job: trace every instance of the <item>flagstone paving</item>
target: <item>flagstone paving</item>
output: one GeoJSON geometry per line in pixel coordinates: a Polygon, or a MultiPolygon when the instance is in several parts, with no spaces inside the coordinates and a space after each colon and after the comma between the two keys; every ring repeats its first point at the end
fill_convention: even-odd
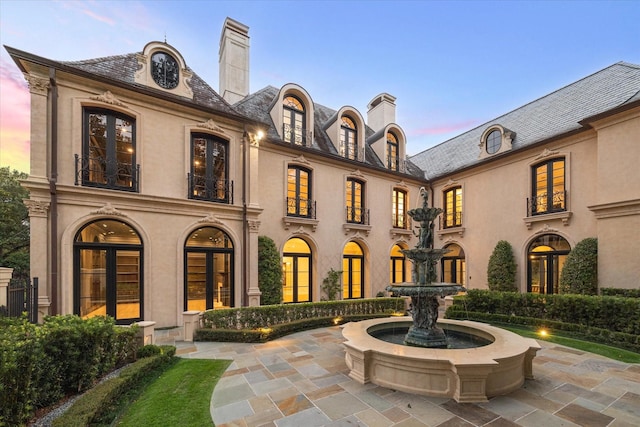
{"type": "Polygon", "coordinates": [[[495,397],[484,403],[458,403],[450,399],[413,395],[369,384],[362,385],[349,378],[344,358],[343,339],[339,326],[296,333],[267,343],[257,344],[200,342],[186,344],[189,350],[180,352],[182,357],[234,360],[215,388],[211,401],[211,415],[216,427],[300,427],[327,426],[410,427],[529,426],[636,427],[640,425],[640,364],[626,364],[589,353],[541,341],[542,348],[534,360],[534,379],[526,381],[522,388],[504,396],[495,397]]]}

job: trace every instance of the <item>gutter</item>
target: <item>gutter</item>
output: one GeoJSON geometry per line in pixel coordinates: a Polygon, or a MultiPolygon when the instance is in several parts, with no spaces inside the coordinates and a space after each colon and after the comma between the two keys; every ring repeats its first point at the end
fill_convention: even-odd
{"type": "Polygon", "coordinates": [[[51,295],[51,314],[58,314],[58,237],[57,239],[58,230],[57,193],[58,161],[58,90],[56,79],[56,70],[52,66],[49,70],[49,84],[50,82],[49,94],[51,114],[50,136],[51,146],[51,164],[49,182],[49,189],[51,198],[50,207],[50,257],[49,261],[50,265],[51,295]]]}
{"type": "Polygon", "coordinates": [[[242,238],[243,242],[242,247],[242,258],[241,262],[242,268],[242,283],[241,306],[248,306],[248,273],[247,269],[248,265],[248,252],[247,248],[248,244],[247,204],[246,188],[247,174],[247,168],[246,163],[247,155],[248,133],[245,126],[242,139],[242,238]]]}

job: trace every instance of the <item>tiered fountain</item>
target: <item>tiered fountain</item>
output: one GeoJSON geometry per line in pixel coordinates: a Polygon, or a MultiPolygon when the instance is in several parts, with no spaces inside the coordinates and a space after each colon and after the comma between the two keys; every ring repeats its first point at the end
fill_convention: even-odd
{"type": "Polygon", "coordinates": [[[443,210],[428,206],[427,191],[423,188],[421,192],[423,202],[421,207],[411,210],[407,213],[419,224],[418,243],[415,249],[402,250],[405,255],[412,263],[412,282],[389,285],[386,289],[393,295],[411,298],[410,317],[377,319],[348,323],[343,328],[346,352],[345,359],[352,378],[363,384],[370,382],[393,389],[424,395],[453,398],[459,402],[482,402],[493,396],[508,393],[522,386],[526,378],[533,378],[532,361],[540,347],[535,340],[521,337],[508,331],[477,322],[449,320],[445,319],[438,321],[439,298],[465,291],[464,287],[457,284],[436,282],[436,266],[447,250],[433,248],[434,221],[443,210]],[[470,344],[453,348],[447,335],[468,335],[470,344]],[[402,344],[378,337],[396,334],[407,329],[402,344]]]}

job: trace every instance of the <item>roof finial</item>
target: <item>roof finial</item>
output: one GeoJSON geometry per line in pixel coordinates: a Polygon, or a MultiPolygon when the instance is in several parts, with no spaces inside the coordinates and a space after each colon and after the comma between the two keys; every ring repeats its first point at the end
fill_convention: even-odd
{"type": "Polygon", "coordinates": [[[165,45],[167,42],[166,32],[165,30],[164,41],[165,45]]]}

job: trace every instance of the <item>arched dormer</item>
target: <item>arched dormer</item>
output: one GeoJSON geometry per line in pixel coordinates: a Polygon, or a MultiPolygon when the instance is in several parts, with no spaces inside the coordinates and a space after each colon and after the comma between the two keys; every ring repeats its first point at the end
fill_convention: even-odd
{"type": "Polygon", "coordinates": [[[301,86],[289,83],[283,86],[280,90],[277,97],[274,101],[270,114],[276,128],[277,133],[284,142],[310,147],[313,141],[314,117],[314,104],[309,94],[301,86]]]}
{"type": "Polygon", "coordinates": [[[406,171],[406,165],[404,160],[406,156],[406,136],[401,127],[394,123],[390,123],[372,135],[367,141],[386,168],[393,171],[402,172],[406,171]]]}
{"type": "Polygon", "coordinates": [[[193,97],[193,92],[189,84],[193,74],[188,68],[184,59],[177,49],[166,43],[157,41],[148,43],[144,48],[142,53],[137,55],[139,69],[135,73],[135,83],[181,96],[192,99],[193,97]]]}
{"type": "Polygon", "coordinates": [[[498,124],[495,124],[488,127],[482,134],[479,145],[480,149],[479,158],[487,158],[505,152],[510,151],[512,147],[512,143],[515,138],[516,133],[498,124]]]}
{"type": "Polygon", "coordinates": [[[325,130],[334,146],[340,155],[351,160],[364,161],[365,157],[364,153],[365,141],[365,122],[359,111],[349,106],[345,106],[340,109],[326,125],[325,130]]]}

